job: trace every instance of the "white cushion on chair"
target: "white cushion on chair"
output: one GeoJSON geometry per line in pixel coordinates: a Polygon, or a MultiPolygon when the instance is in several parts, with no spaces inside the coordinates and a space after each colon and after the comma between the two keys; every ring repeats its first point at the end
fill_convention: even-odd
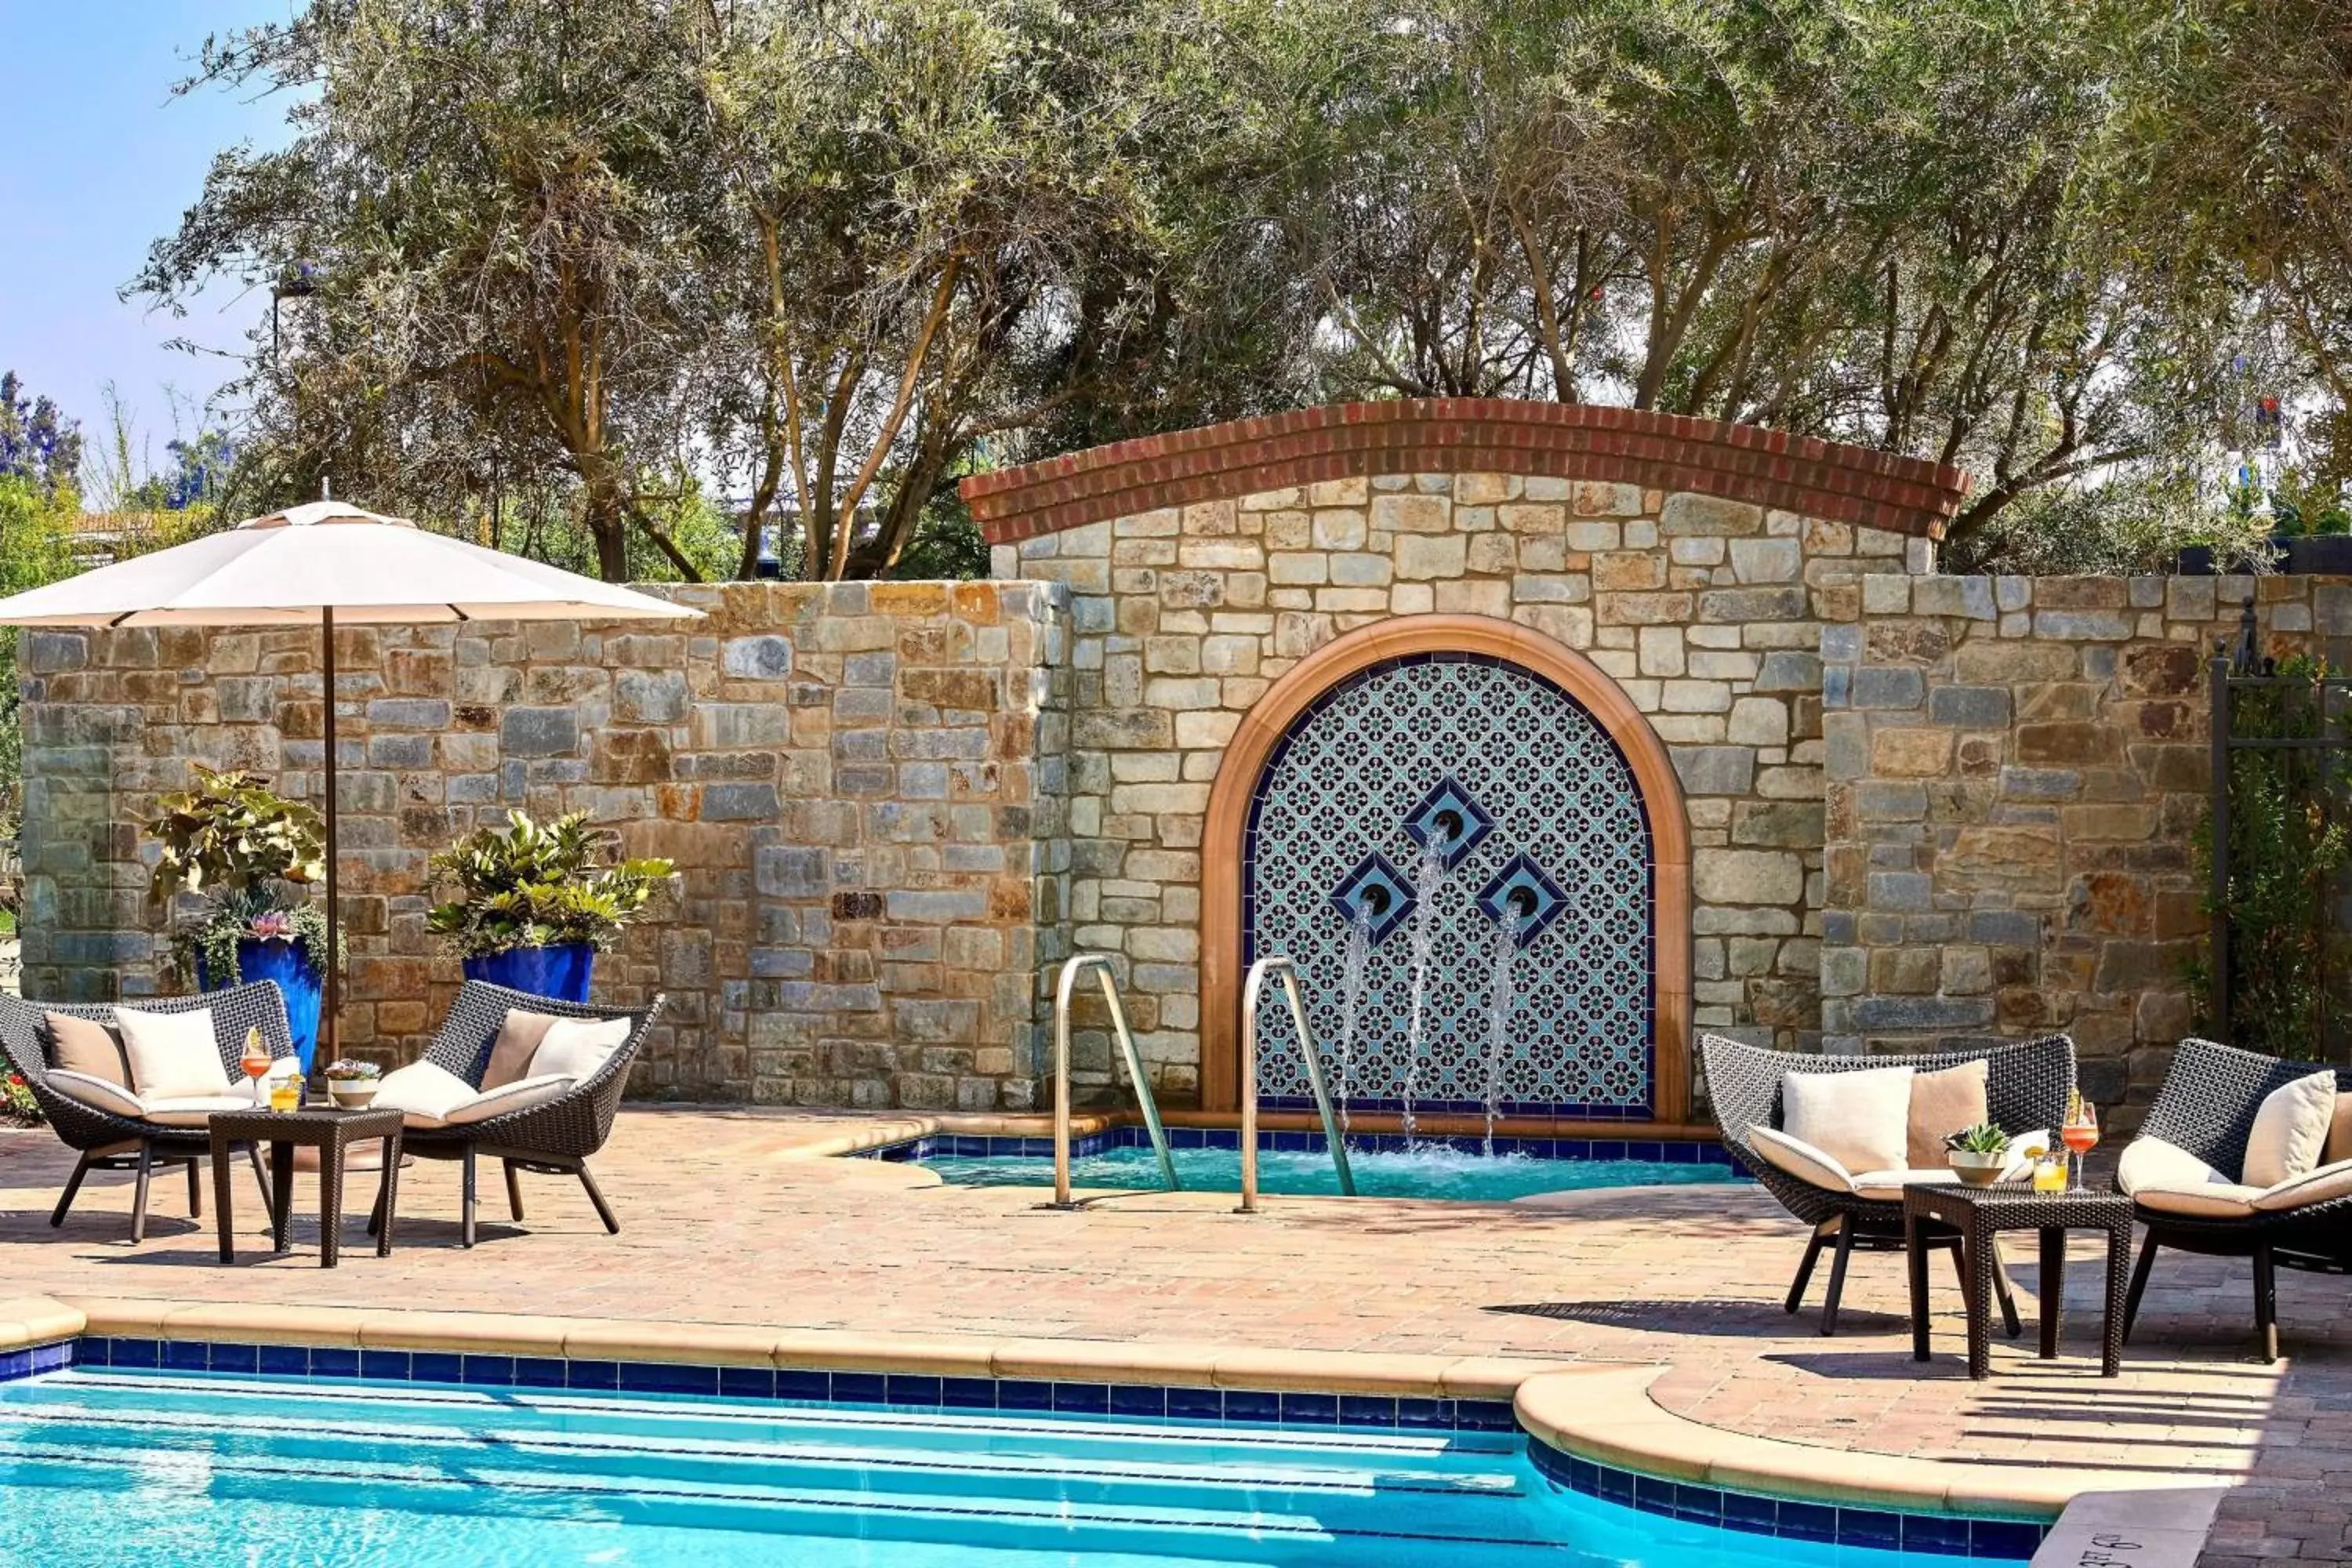
{"type": "Polygon", "coordinates": [[[2260,1106],[2250,1134],[2242,1173],[2246,1184],[2266,1188],[2306,1175],[2320,1164],[2334,1120],[2336,1096],[2336,1075],[2327,1069],[2294,1080],[2266,1096],[2260,1106]]]}
{"type": "Polygon", "coordinates": [[[2142,1134],[2126,1146],[2117,1166],[2116,1186],[2150,1210],[2199,1217],[2242,1217],[2254,1212],[2253,1200],[2263,1194],[2263,1189],[2231,1182],[2227,1175],[2189,1152],[2157,1137],[2142,1134]]]}
{"type": "Polygon", "coordinates": [[[1852,1193],[1854,1180],[1843,1163],[1833,1156],[1806,1142],[1777,1129],[1760,1126],[1750,1129],[1750,1147],[1759,1157],[1779,1169],[1826,1192],[1852,1193]]]}
{"type": "Polygon", "coordinates": [[[2352,1160],[2344,1160],[2315,1168],[2308,1173],[2265,1188],[2252,1201],[2252,1206],[2258,1211],[2273,1212],[2295,1208],[2352,1195],[2352,1160]]]}
{"type": "Polygon", "coordinates": [[[1858,1173],[1852,1177],[1855,1195],[1871,1200],[1898,1202],[1904,1195],[1904,1189],[1912,1185],[1937,1185],[1955,1184],[1959,1180],[1958,1173],[1948,1168],[1938,1169],[1912,1167],[1858,1173]]]}
{"type": "Polygon", "coordinates": [[[467,1124],[529,1109],[553,1100],[570,1090],[577,1080],[563,1075],[550,1075],[521,1079],[478,1095],[443,1112],[448,1125],[467,1124]]]}
{"type": "Polygon", "coordinates": [[[609,1020],[562,1019],[548,1027],[531,1058],[526,1077],[532,1079],[561,1076],[581,1080],[593,1075],[629,1037],[632,1023],[626,1016],[609,1020]]]}
{"type": "Polygon", "coordinates": [[[1789,1073],[1782,1079],[1783,1129],[1790,1135],[1830,1155],[1846,1171],[1901,1168],[1906,1165],[1910,1101],[1915,1069],[1907,1066],[1828,1073],[1789,1073]]]}
{"type": "Polygon", "coordinates": [[[431,1062],[418,1061],[396,1069],[382,1078],[371,1108],[403,1110],[404,1126],[415,1129],[433,1129],[447,1126],[451,1111],[478,1096],[476,1088],[458,1076],[431,1062]]]}
{"type": "Polygon", "coordinates": [[[114,1014],[131,1070],[132,1089],[143,1100],[226,1095],[231,1086],[214,1029],[212,1010],[205,1008],[173,1013],[153,1013],[119,1006],[114,1014]]]}
{"type": "Polygon", "coordinates": [[[206,1125],[211,1115],[223,1111],[253,1111],[256,1108],[251,1097],[233,1094],[149,1098],[143,1101],[142,1120],[161,1126],[202,1128],[206,1125]]]}
{"type": "Polygon", "coordinates": [[[46,1076],[48,1086],[65,1096],[94,1110],[117,1116],[134,1118],[143,1115],[145,1107],[137,1096],[123,1087],[111,1081],[72,1070],[52,1068],[46,1076]]]}

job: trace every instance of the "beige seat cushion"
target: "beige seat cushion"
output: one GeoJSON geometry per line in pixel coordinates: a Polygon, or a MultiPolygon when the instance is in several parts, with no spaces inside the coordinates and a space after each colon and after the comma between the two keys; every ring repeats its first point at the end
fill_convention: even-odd
{"type": "Polygon", "coordinates": [[[1809,1143],[1776,1128],[1758,1127],[1750,1130],[1749,1140],[1751,1150],[1774,1167],[1823,1190],[1839,1193],[1850,1193],[1854,1185],[1851,1174],[1836,1158],[1809,1143]]]}
{"type": "Polygon", "coordinates": [[[2252,1202],[2259,1211],[2274,1212],[2296,1208],[2352,1195],[2352,1159],[2323,1165],[2304,1175],[2266,1188],[2252,1202]]]}
{"type": "Polygon", "coordinates": [[[559,1019],[547,1029],[530,1060],[529,1078],[561,1076],[582,1080],[591,1076],[628,1039],[632,1020],[624,1017],[608,1020],[559,1019]]]}
{"type": "Polygon", "coordinates": [[[2298,1079],[2266,1096],[2258,1110],[2249,1139],[2242,1173],[2245,1184],[2266,1188],[2306,1174],[2320,1164],[2335,1117],[2336,1095],[2335,1073],[2327,1069],[2298,1079]]]}
{"type": "Polygon", "coordinates": [[[1914,1068],[1906,1066],[1819,1074],[1790,1073],[1782,1079],[1782,1129],[1790,1135],[1829,1154],[1847,1172],[1906,1167],[1914,1068]]]}
{"type": "Polygon", "coordinates": [[[479,1094],[447,1110],[443,1113],[449,1125],[464,1125],[518,1111],[551,1101],[569,1090],[577,1080],[559,1074],[521,1079],[479,1094]]]}
{"type": "Polygon", "coordinates": [[[212,1012],[209,1008],[166,1014],[118,1006],[115,1016],[130,1066],[131,1087],[142,1100],[225,1095],[232,1088],[215,1035],[212,1012]]]}
{"type": "Polygon", "coordinates": [[[135,1118],[144,1114],[145,1107],[139,1098],[121,1084],[101,1078],[62,1068],[53,1069],[46,1076],[49,1088],[67,1097],[100,1111],[119,1116],[135,1118]]]}
{"type": "Polygon", "coordinates": [[[256,1108],[250,1095],[224,1094],[164,1097],[143,1097],[143,1120],[161,1126],[184,1128],[200,1128],[206,1125],[212,1114],[223,1111],[251,1111],[256,1108]]]}
{"type": "Polygon", "coordinates": [[[1946,1165],[1946,1136],[1988,1121],[1989,1067],[1980,1059],[1937,1070],[1916,1073],[1912,1082],[1908,1111],[1907,1167],[1914,1169],[1935,1169],[1946,1165]]]}
{"type": "Polygon", "coordinates": [[[2242,1217],[2254,1212],[2253,1202],[2263,1189],[2231,1182],[2227,1175],[2189,1152],[2155,1136],[2142,1135],[2127,1145],[2117,1165],[2116,1182],[2119,1188],[2148,1209],[2199,1217],[2242,1217]]]}
{"type": "Polygon", "coordinates": [[[129,1091],[131,1086],[130,1065],[119,1029],[100,1021],[53,1012],[45,1015],[50,1040],[50,1067],[107,1082],[129,1091]]]}
{"type": "Polygon", "coordinates": [[[509,1010],[501,1024],[479,1086],[485,1093],[530,1078],[532,1059],[549,1029],[562,1021],[559,1016],[517,1008],[509,1010]]]}
{"type": "Polygon", "coordinates": [[[1854,1173],[1853,1179],[1853,1190],[1858,1196],[1873,1200],[1893,1202],[1901,1200],[1906,1187],[1913,1185],[1935,1185],[1958,1184],[1958,1174],[1949,1168],[1903,1168],[1854,1173]]]}
{"type": "Polygon", "coordinates": [[[2352,1158],[2352,1094],[2338,1093],[2329,1132],[2322,1155],[2323,1164],[2332,1164],[2352,1158]]]}
{"type": "Polygon", "coordinates": [[[402,1110],[405,1128],[426,1130],[446,1127],[450,1111],[477,1097],[478,1090],[462,1078],[431,1062],[420,1061],[400,1068],[382,1078],[372,1108],[402,1110]]]}

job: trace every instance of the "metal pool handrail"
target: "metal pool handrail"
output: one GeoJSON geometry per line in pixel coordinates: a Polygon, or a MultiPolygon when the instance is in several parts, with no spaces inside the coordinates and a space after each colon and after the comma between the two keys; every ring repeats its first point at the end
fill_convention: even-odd
{"type": "Polygon", "coordinates": [[[1242,1052],[1241,1199],[1238,1213],[1257,1213],[1258,1164],[1257,1136],[1257,1015],[1263,987],[1269,979],[1281,981],[1305,1060],[1308,1080],[1333,1160],[1341,1195],[1355,1195],[1356,1189],[1343,1136],[1337,1124],[1294,964],[1286,956],[1271,955],[1255,960],[1246,975],[1242,1005],[1242,1052]]]}
{"type": "Polygon", "coordinates": [[[1079,977],[1089,968],[1096,969],[1127,1071],[1134,1086],[1167,1190],[1177,1191],[1181,1186],[1152,1090],[1117,990],[1110,956],[1100,953],[1079,953],[1067,960],[1060,972],[1055,1005],[1054,1207],[1073,1208],[1070,1166],[1071,1114],[1069,1070],[1072,999],[1079,977]]]}

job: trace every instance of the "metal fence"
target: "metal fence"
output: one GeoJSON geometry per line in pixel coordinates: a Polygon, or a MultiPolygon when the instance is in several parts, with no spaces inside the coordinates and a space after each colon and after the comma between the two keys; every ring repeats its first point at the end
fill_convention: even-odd
{"type": "Polygon", "coordinates": [[[2212,816],[2210,830],[2211,942],[2205,985],[2214,1034],[2228,1043],[2280,1056],[2341,1061],[2352,1059],[2352,676],[2333,674],[2319,661],[2301,658],[2284,662],[2257,655],[2253,604],[2249,598],[2237,638],[2210,662],[2212,816]]]}

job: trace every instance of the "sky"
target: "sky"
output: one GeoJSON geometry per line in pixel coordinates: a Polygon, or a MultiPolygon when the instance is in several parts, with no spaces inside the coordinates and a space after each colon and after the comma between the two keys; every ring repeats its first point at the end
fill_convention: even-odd
{"type": "Polygon", "coordinates": [[[32,393],[49,395],[94,437],[106,426],[101,387],[111,381],[159,459],[173,431],[167,385],[202,404],[233,372],[228,364],[165,347],[182,335],[217,348],[236,349],[268,301],[222,289],[196,302],[184,320],[116,295],[135,274],[152,240],[170,232],[196,196],[214,153],[243,140],[268,146],[284,139],[280,101],[209,89],[184,99],[171,96],[208,33],[287,16],[287,0],[0,0],[0,121],[6,124],[12,149],[0,162],[0,370],[16,369],[32,393]]]}

